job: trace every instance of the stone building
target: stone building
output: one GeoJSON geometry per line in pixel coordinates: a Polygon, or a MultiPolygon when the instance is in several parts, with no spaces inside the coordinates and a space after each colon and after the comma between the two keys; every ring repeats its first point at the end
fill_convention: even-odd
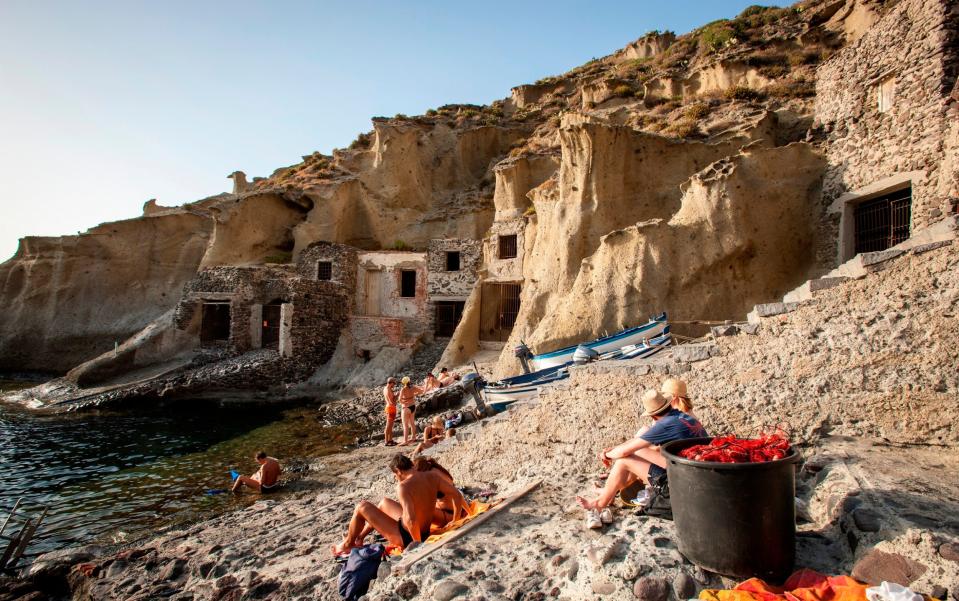
{"type": "Polygon", "coordinates": [[[197,347],[218,348],[232,354],[238,354],[261,348],[275,349],[279,355],[307,368],[322,364],[330,358],[353,307],[357,252],[349,247],[319,243],[305,249],[296,265],[224,266],[203,269],[187,284],[174,316],[174,327],[196,336],[197,347]]]}
{"type": "Polygon", "coordinates": [[[959,70],[959,2],[955,0],[905,0],[889,10],[862,38],[841,50],[817,70],[816,121],[826,138],[827,167],[824,181],[823,200],[832,241],[838,240],[838,253],[834,244],[824,244],[820,251],[820,263],[827,265],[845,261],[860,252],[885,250],[938,220],[945,213],[954,210],[956,190],[957,107],[948,100],[959,70]]]}
{"type": "Polygon", "coordinates": [[[451,337],[462,317],[464,306],[476,284],[477,276],[482,260],[482,243],[476,240],[460,239],[435,239],[430,241],[427,254],[428,280],[428,293],[433,321],[433,334],[438,337],[451,337]]]}
{"type": "Polygon", "coordinates": [[[427,289],[427,253],[407,251],[385,251],[359,251],[357,257],[356,282],[354,294],[356,308],[350,320],[351,332],[355,348],[367,359],[385,346],[404,348],[412,347],[423,335],[429,333],[431,322],[427,289]]]}

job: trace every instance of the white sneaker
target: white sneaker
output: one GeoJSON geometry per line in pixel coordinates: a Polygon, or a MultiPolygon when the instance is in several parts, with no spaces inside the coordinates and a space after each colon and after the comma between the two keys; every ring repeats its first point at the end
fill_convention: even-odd
{"type": "Polygon", "coordinates": [[[600,520],[604,524],[611,524],[613,521],[613,515],[611,509],[608,507],[604,507],[599,513],[600,520]]]}
{"type": "Polygon", "coordinates": [[[597,510],[587,510],[585,524],[587,529],[599,529],[603,527],[603,523],[597,510]]]}

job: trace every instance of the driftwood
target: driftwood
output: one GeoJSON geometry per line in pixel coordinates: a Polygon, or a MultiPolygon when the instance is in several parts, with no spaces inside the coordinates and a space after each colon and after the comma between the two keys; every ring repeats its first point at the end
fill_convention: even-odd
{"type": "Polygon", "coordinates": [[[447,544],[464,536],[472,530],[478,527],[497,514],[538,487],[542,481],[537,480],[499,504],[457,529],[440,541],[429,545],[425,544],[404,555],[400,562],[392,568],[391,573],[404,574],[413,564],[430,555],[447,544]]]}

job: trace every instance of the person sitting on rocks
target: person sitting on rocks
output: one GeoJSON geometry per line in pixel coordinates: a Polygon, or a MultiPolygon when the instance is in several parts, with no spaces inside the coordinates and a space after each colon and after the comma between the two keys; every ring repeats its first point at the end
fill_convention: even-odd
{"type": "Polygon", "coordinates": [[[281,472],[281,467],[278,461],[274,458],[270,457],[263,451],[259,451],[255,456],[256,462],[260,464],[260,468],[256,473],[249,477],[241,475],[236,478],[231,491],[235,493],[239,492],[242,486],[246,486],[259,493],[270,493],[278,487],[278,479],[281,472]]]}
{"type": "Polygon", "coordinates": [[[450,373],[446,367],[440,369],[440,374],[438,379],[442,387],[448,386],[454,383],[458,378],[455,374],[450,373]]]}
{"type": "Polygon", "coordinates": [[[417,436],[415,420],[416,401],[416,397],[424,392],[422,388],[412,385],[409,376],[404,376],[401,381],[402,385],[398,395],[400,404],[403,408],[402,414],[403,444],[408,445],[416,441],[417,436]]]}
{"type": "MultiPolygon", "coordinates": [[[[695,418],[693,411],[693,404],[687,393],[687,386],[684,381],[677,378],[668,378],[660,385],[660,391],[670,402],[671,407],[695,418]]],[[[640,437],[649,429],[650,425],[645,425],[637,431],[635,437],[640,437]]]]}
{"type": "Polygon", "coordinates": [[[599,456],[604,465],[611,468],[604,486],[592,500],[581,497],[575,497],[580,505],[587,510],[587,528],[597,528],[613,520],[609,507],[618,492],[638,479],[648,484],[650,480],[665,473],[666,461],[660,450],[661,445],[676,440],[707,436],[705,429],[696,418],[672,407],[669,399],[656,390],[647,390],[642,398],[643,416],[653,418],[654,424],[640,436],[613,447],[604,449],[599,456]]]}
{"type": "Polygon", "coordinates": [[[427,374],[427,375],[424,381],[423,390],[425,392],[429,392],[437,389],[443,386],[440,382],[432,372],[427,374]]]}
{"type": "Polygon", "coordinates": [[[424,428],[423,440],[412,453],[413,458],[424,450],[433,446],[445,437],[444,419],[438,415],[433,418],[431,423],[424,428]]]}
{"type": "Polygon", "coordinates": [[[403,454],[397,454],[392,459],[389,466],[397,482],[397,500],[385,498],[378,505],[362,500],[355,508],[346,534],[340,543],[331,547],[334,556],[346,554],[353,548],[363,546],[365,537],[374,530],[384,536],[390,545],[404,549],[413,542],[423,542],[429,536],[438,498],[449,498],[453,506],[452,519],[458,519],[466,510],[466,502],[461,493],[454,487],[449,479],[437,469],[417,470],[411,460],[403,454]]]}
{"type": "Polygon", "coordinates": [[[397,412],[397,402],[398,396],[394,388],[396,381],[394,377],[389,377],[383,391],[386,404],[385,408],[386,418],[386,424],[384,432],[384,446],[395,446],[396,442],[393,439],[393,429],[397,412]]]}
{"type": "MultiPolygon", "coordinates": [[[[432,524],[438,527],[443,527],[453,521],[455,510],[455,505],[454,500],[441,493],[437,494],[436,506],[432,524]]],[[[412,460],[416,470],[421,472],[428,471],[435,471],[444,479],[451,484],[455,486],[453,478],[449,471],[441,465],[433,458],[419,457],[412,460]]],[[[463,498],[464,507],[466,507],[465,497],[463,498]]]]}

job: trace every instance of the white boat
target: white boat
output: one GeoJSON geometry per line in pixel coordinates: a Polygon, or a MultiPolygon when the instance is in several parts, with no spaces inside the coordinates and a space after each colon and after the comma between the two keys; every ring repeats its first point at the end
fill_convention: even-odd
{"type": "Polygon", "coordinates": [[[562,366],[572,362],[573,355],[579,345],[594,350],[601,355],[619,350],[627,346],[640,345],[646,340],[654,338],[663,333],[667,326],[667,313],[662,313],[643,325],[623,330],[615,334],[584,343],[563,348],[547,353],[533,355],[529,362],[531,367],[534,371],[540,371],[550,367],[562,366]]]}

